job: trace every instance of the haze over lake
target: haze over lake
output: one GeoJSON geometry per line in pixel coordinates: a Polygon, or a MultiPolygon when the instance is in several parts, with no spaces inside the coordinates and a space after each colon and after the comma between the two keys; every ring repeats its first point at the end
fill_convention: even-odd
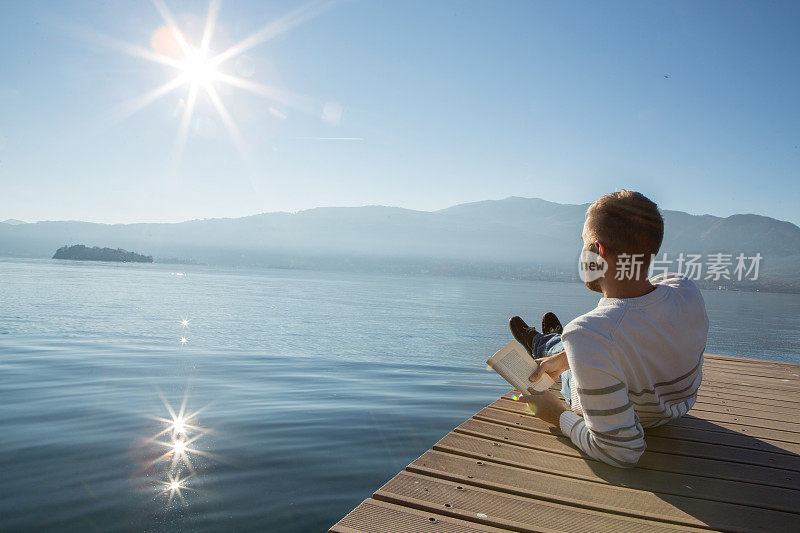
{"type": "MultiPolygon", "coordinates": [[[[563,204],[535,198],[511,197],[456,205],[436,211],[422,211],[385,206],[337,207],[316,208],[295,213],[277,212],[234,218],[193,220],[177,223],[104,224],[73,221],[54,221],[25,224],[0,223],[0,256],[45,258],[65,244],[82,244],[124,249],[154,256],[156,262],[203,264],[227,267],[268,267],[351,271],[407,275],[430,273],[507,279],[576,280],[582,228],[588,204],[563,204]]],[[[800,226],[763,215],[743,214],[720,217],[664,210],[665,235],[657,260],[683,274],[690,270],[680,258],[695,254],[709,264],[718,253],[726,264],[724,275],[713,275],[708,264],[696,275],[690,275],[701,287],[800,293],[800,279],[797,274],[800,261],[800,226]],[[758,256],[758,268],[736,274],[739,255],[747,257],[746,267],[758,256]]]]}
{"type": "MultiPolygon", "coordinates": [[[[485,358],[510,339],[505,321],[516,313],[536,321],[544,311],[553,310],[566,322],[594,306],[599,296],[574,283],[272,270],[4,259],[0,261],[0,381],[0,517],[8,529],[116,530],[235,529],[303,532],[324,530],[454,427],[509,388],[496,374],[485,371],[485,358]],[[169,504],[165,487],[171,458],[153,462],[167,450],[152,437],[166,429],[167,404],[177,411],[185,396],[187,413],[205,409],[191,422],[208,432],[194,432],[189,455],[195,472],[169,504]]],[[[747,292],[703,291],[711,323],[707,352],[800,362],[800,301],[795,295],[747,292]]]]}

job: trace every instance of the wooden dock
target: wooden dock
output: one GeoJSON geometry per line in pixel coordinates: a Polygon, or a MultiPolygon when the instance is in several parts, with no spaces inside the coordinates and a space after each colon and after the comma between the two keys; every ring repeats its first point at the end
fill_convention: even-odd
{"type": "Polygon", "coordinates": [[[579,531],[583,532],[622,531],[629,533],[644,531],[800,531],[800,364],[706,354],[698,400],[688,415],[663,427],[646,430],[647,449],[635,469],[618,469],[583,455],[558,429],[524,412],[524,404],[511,400],[508,393],[461,424],[334,525],[330,531],[345,533],[426,532],[579,531]]]}

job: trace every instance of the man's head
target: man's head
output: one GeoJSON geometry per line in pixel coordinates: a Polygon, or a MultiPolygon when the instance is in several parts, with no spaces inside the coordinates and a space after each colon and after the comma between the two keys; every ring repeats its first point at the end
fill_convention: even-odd
{"type": "MultiPolygon", "coordinates": [[[[634,268],[638,261],[639,275],[634,274],[630,279],[646,278],[651,257],[658,252],[662,242],[664,227],[663,220],[656,204],[640,193],[626,190],[621,190],[601,197],[588,208],[582,235],[584,250],[588,250],[602,257],[609,264],[606,276],[615,277],[618,269],[625,263],[634,268]],[[624,256],[626,260],[617,261],[620,255],[624,256]]],[[[590,281],[587,277],[586,286],[595,291],[602,292],[602,278],[590,281]]]]}

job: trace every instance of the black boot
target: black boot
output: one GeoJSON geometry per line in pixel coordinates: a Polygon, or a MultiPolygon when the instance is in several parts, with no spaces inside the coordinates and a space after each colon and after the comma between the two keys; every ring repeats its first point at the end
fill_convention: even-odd
{"type": "Polygon", "coordinates": [[[562,325],[559,320],[553,312],[547,312],[542,319],[542,331],[544,334],[548,334],[555,333],[560,334],[564,331],[562,325]]]}
{"type": "Polygon", "coordinates": [[[514,337],[526,350],[532,356],[532,339],[537,332],[534,327],[530,327],[520,316],[513,316],[509,321],[509,327],[514,337]]]}

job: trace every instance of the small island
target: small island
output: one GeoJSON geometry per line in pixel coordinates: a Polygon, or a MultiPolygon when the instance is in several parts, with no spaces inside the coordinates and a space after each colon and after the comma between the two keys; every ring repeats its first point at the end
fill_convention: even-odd
{"type": "Polygon", "coordinates": [[[57,250],[52,259],[82,260],[87,261],[105,261],[153,263],[153,257],[131,252],[121,249],[117,249],[93,247],[90,248],[84,245],[77,245],[69,246],[65,245],[57,250]]]}

